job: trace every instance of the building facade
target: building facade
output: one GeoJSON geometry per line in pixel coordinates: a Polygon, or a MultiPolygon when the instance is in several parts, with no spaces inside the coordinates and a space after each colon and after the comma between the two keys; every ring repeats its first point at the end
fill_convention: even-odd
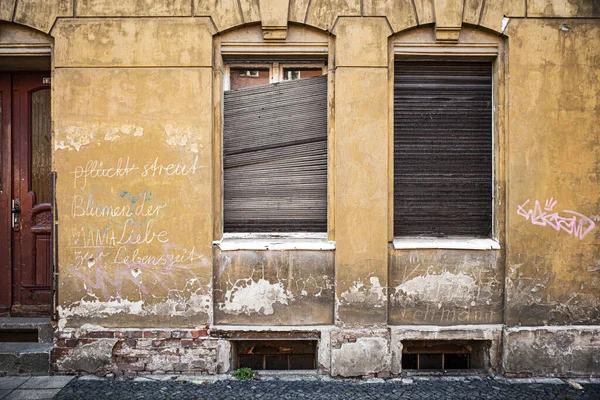
{"type": "Polygon", "coordinates": [[[51,368],[58,373],[224,373],[245,365],[257,369],[308,369],[335,376],[389,376],[416,370],[477,369],[513,376],[599,376],[600,370],[600,211],[600,3],[592,0],[288,0],[48,0],[11,0],[0,4],[0,41],[2,121],[1,264],[3,277],[0,309],[7,315],[52,314],[56,322],[51,368]]]}

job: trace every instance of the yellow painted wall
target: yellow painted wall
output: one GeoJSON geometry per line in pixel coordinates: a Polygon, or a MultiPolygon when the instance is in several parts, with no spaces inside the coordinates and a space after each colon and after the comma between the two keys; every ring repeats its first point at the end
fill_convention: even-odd
{"type": "MultiPolygon", "coordinates": [[[[46,1],[16,0],[0,4],[0,18],[53,36],[53,165],[57,175],[60,328],[88,323],[106,326],[202,326],[213,321],[213,271],[223,268],[223,256],[213,256],[213,240],[221,237],[220,173],[221,41],[234,37],[236,41],[262,42],[263,29],[287,34],[288,43],[327,42],[330,80],[329,233],[336,243],[335,254],[317,257],[328,274],[334,275],[335,295],[319,302],[318,319],[296,318],[285,310],[264,321],[268,324],[333,323],[343,327],[425,323],[402,303],[387,302],[393,288],[406,282],[399,276],[415,262],[406,252],[391,250],[391,154],[393,41],[398,38],[436,46],[435,38],[452,41],[450,31],[459,33],[459,45],[487,38],[502,45],[495,63],[495,231],[503,250],[482,255],[458,250],[420,252],[417,256],[433,266],[415,268],[413,278],[464,272],[475,283],[468,290],[488,290],[489,297],[478,297],[474,307],[490,317],[459,318],[451,323],[566,324],[597,324],[600,262],[598,216],[598,172],[599,146],[598,115],[600,15],[595,1],[516,0],[494,1],[374,0],[290,1],[287,8],[256,0],[202,1],[198,0],[140,1],[52,0],[46,1]],[[556,212],[562,221],[556,230],[545,218],[531,220],[536,200],[545,214],[556,212]],[[504,298],[503,276],[509,277],[504,298]],[[460,270],[463,261],[470,263],[467,270],[460,270]],[[576,227],[568,228],[572,217],[576,227]]],[[[252,262],[242,256],[233,270],[242,278],[252,262]]],[[[244,319],[227,319],[226,323],[244,323],[244,319]]],[[[285,41],[268,41],[270,47],[285,41]]]]}

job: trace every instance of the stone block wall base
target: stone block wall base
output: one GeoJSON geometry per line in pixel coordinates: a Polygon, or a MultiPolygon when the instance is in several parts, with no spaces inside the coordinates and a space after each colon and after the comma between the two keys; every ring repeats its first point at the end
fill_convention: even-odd
{"type": "MultiPolygon", "coordinates": [[[[386,328],[362,329],[346,329],[332,326],[288,327],[289,332],[298,331],[298,340],[303,340],[302,331],[319,332],[317,351],[318,372],[335,377],[373,377],[384,378],[402,374],[402,352],[405,341],[485,341],[484,355],[489,371],[511,377],[600,377],[600,326],[522,327],[511,328],[497,325],[424,326],[390,326],[386,328]]],[[[210,329],[194,330],[103,329],[93,330],[69,328],[56,332],[52,352],[52,370],[61,373],[93,374],[131,377],[148,374],[214,374],[232,372],[234,358],[233,349],[235,340],[229,340],[210,335],[210,329]]],[[[237,340],[244,340],[243,333],[248,332],[248,340],[256,339],[257,330],[268,332],[280,330],[284,327],[244,327],[236,326],[237,340]]],[[[286,340],[294,340],[292,333],[286,340]]]]}
{"type": "Polygon", "coordinates": [[[557,377],[600,377],[600,326],[554,326],[532,327],[517,327],[504,329],[503,367],[505,376],[510,377],[530,377],[534,376],[557,377]]]}
{"type": "Polygon", "coordinates": [[[331,376],[342,377],[376,377],[385,378],[390,376],[391,360],[390,333],[388,329],[337,329],[331,331],[331,376]]]}
{"type": "Polygon", "coordinates": [[[90,331],[83,329],[65,329],[56,333],[52,356],[52,369],[57,372],[64,373],[92,374],[103,375],[111,373],[117,376],[133,377],[139,374],[157,373],[214,374],[228,372],[231,355],[229,342],[209,337],[207,330],[104,330],[90,331]]]}

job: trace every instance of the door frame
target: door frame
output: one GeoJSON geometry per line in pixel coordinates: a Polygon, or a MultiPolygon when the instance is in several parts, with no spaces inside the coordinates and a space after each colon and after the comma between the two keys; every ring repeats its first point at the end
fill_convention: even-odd
{"type": "MultiPolygon", "coordinates": [[[[33,94],[43,90],[48,90],[51,97],[51,87],[49,82],[45,83],[43,79],[51,74],[49,70],[43,71],[20,71],[10,72],[12,87],[12,165],[13,169],[12,198],[20,200],[20,227],[12,229],[12,284],[11,315],[26,316],[50,316],[52,304],[52,258],[51,251],[52,237],[42,241],[47,243],[48,248],[38,247],[38,235],[50,235],[52,226],[51,211],[52,200],[48,203],[37,203],[36,197],[39,193],[33,192],[33,127],[32,123],[33,111],[33,94]],[[45,221],[40,223],[40,217],[45,221]]],[[[51,186],[51,177],[49,176],[49,182],[51,186]]],[[[51,142],[49,151],[51,156],[51,142]]]]}
{"type": "MultiPolygon", "coordinates": [[[[9,316],[13,302],[13,248],[12,237],[13,233],[10,208],[13,195],[12,134],[12,80],[8,74],[7,77],[0,79],[0,84],[7,95],[2,97],[2,118],[0,122],[1,135],[0,140],[2,163],[0,174],[3,180],[3,188],[0,192],[0,246],[5,246],[4,250],[0,249],[0,304],[0,317],[9,316]]],[[[14,73],[39,72],[48,72],[52,80],[54,74],[52,62],[53,45],[54,41],[53,37],[28,26],[19,24],[6,24],[3,28],[8,33],[13,31],[20,34],[16,35],[17,41],[0,42],[0,71],[14,73]],[[30,59],[39,61],[27,65],[36,65],[31,68],[16,71],[10,66],[19,65],[20,60],[30,59]],[[39,65],[42,59],[49,61],[46,67],[39,65]]],[[[55,222],[55,216],[54,183],[56,179],[56,175],[53,171],[51,192],[52,196],[51,243],[50,247],[51,269],[50,283],[51,287],[51,306],[52,316],[56,317],[57,291],[57,278],[55,222]]],[[[53,122],[52,111],[51,122],[53,122]]]]}
{"type": "Polygon", "coordinates": [[[12,271],[12,232],[11,215],[10,211],[12,198],[12,144],[11,140],[12,134],[11,130],[12,112],[12,90],[11,75],[2,73],[0,76],[0,89],[2,93],[1,103],[2,111],[2,115],[0,123],[0,156],[2,160],[0,172],[0,178],[2,181],[2,187],[0,191],[0,275],[8,279],[0,279],[0,316],[4,316],[9,315],[12,304],[12,284],[13,280],[12,271]]]}

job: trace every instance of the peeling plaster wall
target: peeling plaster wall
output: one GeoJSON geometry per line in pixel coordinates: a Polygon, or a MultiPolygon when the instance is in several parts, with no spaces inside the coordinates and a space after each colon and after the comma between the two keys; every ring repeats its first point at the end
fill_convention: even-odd
{"type": "Polygon", "coordinates": [[[505,329],[503,361],[504,371],[507,376],[523,377],[538,376],[553,376],[557,377],[574,376],[586,377],[597,376],[600,368],[600,326],[573,326],[571,327],[509,328],[505,329]]]}
{"type": "Polygon", "coordinates": [[[78,0],[13,0],[0,2],[0,45],[14,50],[22,45],[52,45],[53,168],[58,174],[56,196],[58,216],[59,320],[54,355],[55,369],[68,372],[110,368],[131,373],[176,370],[210,373],[229,370],[230,342],[211,339],[205,325],[272,326],[325,325],[318,356],[321,371],[343,376],[398,374],[402,339],[490,339],[493,360],[499,360],[499,324],[505,323],[503,366],[512,375],[597,375],[600,274],[600,131],[598,86],[600,58],[600,6],[596,0],[406,1],[290,0],[289,7],[264,8],[269,2],[223,0],[78,0]],[[336,242],[336,251],[220,251],[211,245],[222,234],[220,156],[222,71],[220,42],[263,43],[262,21],[289,22],[287,42],[328,45],[330,84],[329,114],[328,239],[336,242]],[[499,54],[494,73],[495,180],[494,228],[503,249],[499,251],[437,250],[391,250],[392,151],[393,35],[401,36],[404,44],[432,45],[439,27],[460,29],[459,44],[499,43],[499,54]],[[367,364],[356,358],[356,354],[372,357],[367,364]]]}
{"type": "Polygon", "coordinates": [[[512,20],[507,32],[510,37],[509,142],[510,163],[509,170],[510,193],[507,207],[510,250],[507,259],[507,299],[508,325],[527,325],[600,324],[600,229],[596,220],[600,212],[600,114],[598,66],[600,62],[600,24],[594,20],[528,20],[512,20]]]}
{"type": "Polygon", "coordinates": [[[59,215],[59,253],[61,278],[59,285],[59,328],[89,323],[103,326],[172,327],[203,326],[210,321],[212,310],[211,276],[212,264],[212,207],[210,191],[205,189],[211,185],[211,107],[212,79],[209,25],[201,19],[182,21],[176,20],[132,19],[78,20],[64,19],[57,23],[52,97],[54,128],[53,165],[59,176],[56,190],[59,215]],[[152,51],[131,52],[138,43],[152,44],[152,51]],[[159,28],[168,34],[152,35],[159,28]],[[190,40],[193,34],[204,41],[190,40]]]}
{"type": "Polygon", "coordinates": [[[221,251],[215,248],[214,293],[215,323],[237,325],[304,325],[331,324],[333,320],[334,296],[334,259],[332,251],[221,251]]]}
{"type": "Polygon", "coordinates": [[[503,312],[504,278],[504,263],[500,251],[428,250],[394,250],[390,257],[390,324],[399,325],[451,325],[474,324],[493,324],[502,322],[503,312]]]}
{"type": "Polygon", "coordinates": [[[387,329],[339,329],[331,333],[331,375],[342,377],[377,377],[384,378],[390,376],[391,365],[390,334],[387,329]]]}

